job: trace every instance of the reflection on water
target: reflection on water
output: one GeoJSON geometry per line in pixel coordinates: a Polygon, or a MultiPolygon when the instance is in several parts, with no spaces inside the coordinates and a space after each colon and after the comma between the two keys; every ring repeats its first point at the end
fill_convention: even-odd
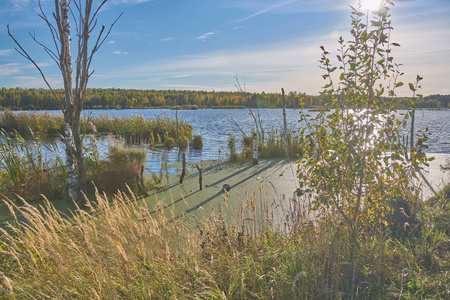
{"type": "MultiPolygon", "coordinates": [[[[251,130],[255,125],[254,120],[247,109],[205,109],[201,110],[178,110],[178,117],[185,120],[194,127],[194,134],[200,134],[203,139],[203,150],[186,150],[186,161],[191,162],[198,162],[203,160],[220,159],[225,158],[227,154],[227,140],[232,129],[240,139],[241,129],[246,135],[250,135],[251,130]],[[240,129],[236,128],[235,121],[240,129]]],[[[418,110],[415,117],[415,128],[416,134],[428,127],[431,134],[428,142],[429,148],[424,151],[431,153],[450,153],[450,110],[435,111],[427,110],[423,111],[418,110]]],[[[146,118],[151,118],[165,113],[175,115],[175,111],[167,109],[125,109],[121,110],[85,110],[84,114],[94,117],[107,114],[111,117],[119,116],[142,115],[146,118]]],[[[282,128],[283,124],[282,109],[254,109],[255,114],[259,112],[263,127],[267,132],[272,128],[282,128]]],[[[147,149],[146,173],[159,173],[161,166],[161,157],[164,150],[159,148],[149,148],[144,145],[138,145],[147,149]]],[[[299,118],[299,110],[287,109],[286,111],[288,126],[294,130],[300,128],[302,124],[298,122],[299,118]]],[[[169,165],[182,160],[179,149],[175,148],[167,152],[169,165]]],[[[98,139],[98,150],[101,158],[106,154],[108,143],[105,137],[98,139]]],[[[52,143],[61,155],[64,155],[64,144],[58,139],[52,143]]],[[[407,111],[399,111],[399,117],[403,116],[407,111]]],[[[92,141],[86,138],[87,147],[92,141]]],[[[60,111],[48,111],[59,115],[60,111]]],[[[169,173],[174,173],[175,169],[169,169],[169,173]]],[[[309,112],[313,117],[317,112],[309,112]]],[[[409,129],[401,133],[409,134],[409,129]]],[[[49,146],[48,142],[45,147],[49,146]]]]}

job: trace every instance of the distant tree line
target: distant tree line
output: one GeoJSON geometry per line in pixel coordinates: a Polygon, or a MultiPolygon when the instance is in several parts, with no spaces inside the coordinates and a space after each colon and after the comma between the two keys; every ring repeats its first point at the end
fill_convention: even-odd
{"type": "MultiPolygon", "coordinates": [[[[179,106],[196,106],[200,108],[237,108],[241,107],[256,108],[280,108],[284,106],[282,95],[278,93],[263,93],[217,92],[174,90],[148,90],[126,89],[102,89],[92,88],[86,90],[86,99],[84,103],[84,109],[109,108],[159,108],[179,106]]],[[[61,108],[60,103],[56,100],[48,89],[0,88],[0,108],[15,110],[56,110],[61,108]]],[[[300,99],[302,99],[306,107],[317,107],[323,105],[320,97],[297,92],[289,92],[285,97],[286,107],[291,108],[300,107],[300,99]]],[[[415,99],[416,108],[450,108],[450,95],[431,95],[426,97],[415,99]]],[[[410,99],[404,98],[395,98],[395,107],[400,108],[411,108],[410,99]]],[[[59,97],[64,98],[64,90],[55,90],[59,97]]],[[[388,106],[392,99],[383,99],[388,106]]]]}
{"type": "MultiPolygon", "coordinates": [[[[283,107],[283,102],[281,94],[273,93],[210,92],[200,91],[160,90],[113,89],[101,89],[93,88],[86,90],[86,96],[84,104],[84,109],[107,108],[157,108],[179,106],[195,105],[200,108],[205,107],[211,108],[216,107],[243,107],[256,108],[283,107]]],[[[27,89],[15,88],[11,89],[3,88],[0,91],[0,108],[7,108],[13,110],[45,110],[60,109],[60,105],[48,89],[27,89]]],[[[286,106],[290,108],[299,107],[299,99],[303,98],[305,102],[308,106],[319,106],[320,102],[319,97],[311,96],[301,93],[291,92],[285,96],[286,106]]],[[[56,93],[63,98],[64,90],[56,90],[56,93]]]]}

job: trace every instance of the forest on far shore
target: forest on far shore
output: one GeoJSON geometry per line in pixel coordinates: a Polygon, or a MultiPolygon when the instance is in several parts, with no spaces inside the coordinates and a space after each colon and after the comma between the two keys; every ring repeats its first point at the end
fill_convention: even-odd
{"type": "MultiPolygon", "coordinates": [[[[280,108],[284,106],[282,93],[266,93],[218,92],[179,90],[153,90],[119,89],[112,88],[106,89],[91,88],[86,90],[84,109],[159,108],[181,106],[195,108],[280,108]]],[[[60,102],[53,96],[51,91],[47,89],[36,89],[6,88],[2,87],[0,91],[0,109],[21,110],[55,110],[60,109],[60,102]]],[[[306,107],[318,107],[324,105],[320,97],[299,92],[289,92],[285,97],[286,107],[291,108],[300,107],[300,99],[302,99],[306,107]]],[[[415,99],[414,103],[417,108],[450,108],[450,95],[441,95],[437,94],[415,99]]],[[[399,109],[406,108],[411,108],[410,99],[397,97],[393,99],[387,98],[383,99],[387,106],[394,106],[399,109]]],[[[64,96],[64,89],[55,90],[56,94],[61,100],[64,96]]]]}

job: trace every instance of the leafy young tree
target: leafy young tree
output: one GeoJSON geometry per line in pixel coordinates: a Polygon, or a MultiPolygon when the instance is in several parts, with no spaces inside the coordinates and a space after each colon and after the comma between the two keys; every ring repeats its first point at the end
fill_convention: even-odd
{"type": "Polygon", "coordinates": [[[64,132],[67,174],[67,198],[76,201],[81,201],[86,184],[86,178],[83,151],[83,142],[80,133],[80,116],[83,109],[86,88],[89,80],[93,73],[90,69],[93,57],[109,35],[112,28],[120,16],[111,24],[108,31],[102,26],[92,47],[89,47],[89,42],[92,32],[96,29],[97,21],[97,14],[108,0],[103,0],[97,8],[93,11],[93,0],[69,0],[54,1],[53,23],[46,15],[39,0],[40,16],[49,28],[54,44],[53,49],[39,42],[34,34],[30,34],[33,40],[39,44],[54,61],[60,70],[64,81],[64,98],[60,97],[52,88],[41,69],[16,40],[10,32],[8,24],[8,33],[18,47],[16,51],[35,65],[55,98],[57,98],[65,118],[65,128],[64,132]],[[77,42],[75,60],[72,59],[71,42],[74,37],[77,42]],[[75,25],[75,30],[71,32],[71,15],[75,25]],[[73,77],[73,67],[75,67],[75,77],[73,77]]]}
{"type": "MultiPolygon", "coordinates": [[[[398,80],[402,74],[399,70],[399,65],[393,62],[390,46],[400,46],[390,41],[391,23],[389,6],[394,4],[389,0],[382,0],[378,11],[364,13],[360,6],[352,9],[351,40],[346,43],[342,37],[339,40],[338,66],[334,66],[329,58],[330,53],[322,47],[321,68],[326,71],[323,77],[327,82],[321,94],[322,100],[328,104],[314,117],[301,113],[301,120],[307,124],[300,132],[304,154],[299,160],[298,174],[300,186],[299,194],[307,193],[312,197],[313,209],[319,210],[326,222],[338,221],[349,229],[349,250],[353,271],[351,287],[353,291],[355,276],[355,265],[358,236],[363,227],[381,228],[387,224],[387,215],[389,211],[389,202],[415,191],[412,181],[421,165],[427,161],[426,155],[420,152],[420,147],[413,148],[410,159],[406,159],[408,149],[401,144],[399,130],[405,127],[409,113],[404,120],[399,120],[393,108],[387,109],[381,106],[382,96],[394,97],[396,89],[404,84],[398,80]]],[[[414,94],[422,77],[417,75],[417,82],[409,85],[414,94]]],[[[426,140],[425,136],[417,145],[426,140]]]]}

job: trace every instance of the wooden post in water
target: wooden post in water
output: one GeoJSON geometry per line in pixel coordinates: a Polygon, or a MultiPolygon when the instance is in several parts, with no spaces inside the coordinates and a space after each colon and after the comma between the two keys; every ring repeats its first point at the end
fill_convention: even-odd
{"type": "Polygon", "coordinates": [[[253,136],[253,165],[257,165],[258,163],[258,138],[256,133],[254,133],[253,136]]]}
{"type": "Polygon", "coordinates": [[[185,153],[183,153],[182,156],[182,171],[179,183],[182,184],[186,173],[186,164],[185,153]]]}
{"type": "Polygon", "coordinates": [[[197,163],[196,166],[196,167],[199,173],[199,187],[201,191],[202,189],[202,170],[198,165],[197,163]]]}

